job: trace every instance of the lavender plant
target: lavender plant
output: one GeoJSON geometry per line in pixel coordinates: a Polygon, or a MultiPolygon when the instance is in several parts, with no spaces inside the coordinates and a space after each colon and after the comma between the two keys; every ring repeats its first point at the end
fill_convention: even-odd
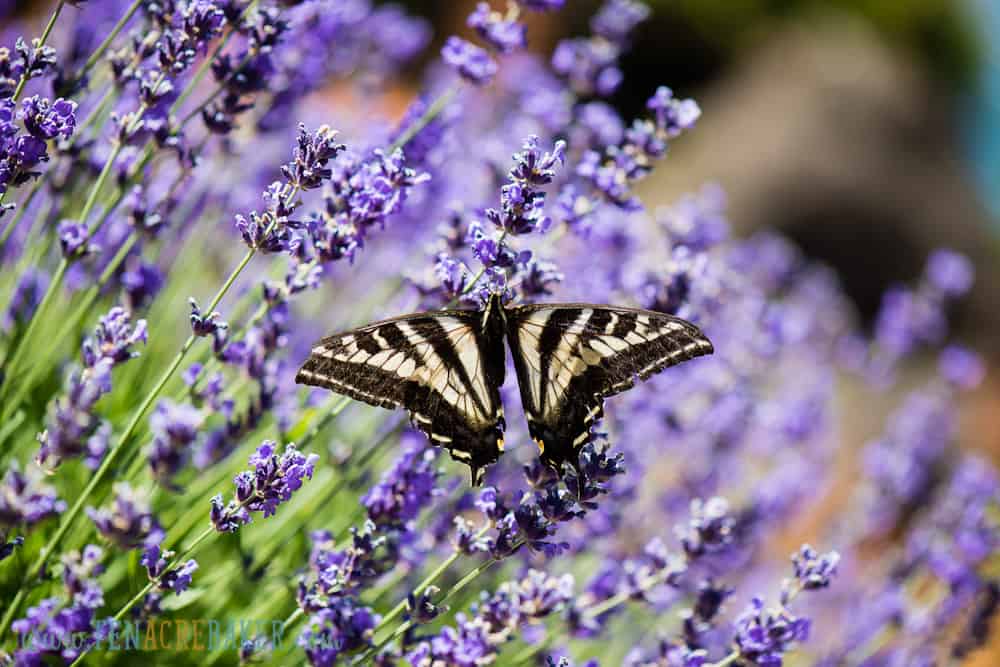
{"type": "Polygon", "coordinates": [[[180,0],[165,3],[59,0],[44,26],[7,23],[0,49],[0,294],[5,299],[0,345],[0,664],[292,664],[744,666],[955,664],[987,643],[999,598],[1000,482],[992,463],[960,449],[956,402],[985,375],[973,351],[949,343],[946,307],[970,288],[975,272],[967,259],[945,248],[930,256],[923,276],[888,291],[872,333],[863,332],[833,274],[775,233],[731,237],[724,194],[711,185],[659,210],[646,210],[636,187],[699,120],[698,104],[660,86],[639,119],[622,119],[607,100],[623,81],[620,59],[649,9],[636,0],[608,0],[591,21],[590,34],[561,41],[550,54],[531,53],[527,13],[564,11],[562,0],[479,2],[467,20],[474,40],[444,36],[440,53],[427,53],[431,28],[398,6],[361,1],[180,0]],[[672,370],[609,402],[605,418],[564,480],[539,463],[508,383],[507,453],[473,493],[463,470],[391,414],[294,385],[295,370],[321,333],[419,308],[476,307],[495,292],[514,302],[557,300],[638,305],[690,319],[710,335],[717,353],[672,370]],[[837,395],[846,377],[874,397],[901,390],[899,371],[932,354],[940,360],[931,378],[900,401],[881,432],[858,448],[841,434],[837,395]],[[784,560],[789,526],[826,500],[838,479],[833,460],[857,460],[850,496],[832,520],[790,539],[809,539],[784,560]],[[162,627],[230,620],[266,622],[180,648],[159,645],[162,627]],[[405,113],[380,112],[421,57],[430,62],[405,113]],[[130,641],[151,627],[159,633],[151,647],[130,641]]]}

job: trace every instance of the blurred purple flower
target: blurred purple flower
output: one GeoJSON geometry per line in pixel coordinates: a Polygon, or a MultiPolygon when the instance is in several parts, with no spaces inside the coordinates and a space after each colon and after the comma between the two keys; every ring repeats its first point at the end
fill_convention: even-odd
{"type": "Polygon", "coordinates": [[[974,280],[974,268],[971,261],[964,255],[949,249],[940,249],[933,252],[928,259],[925,272],[928,282],[941,292],[950,297],[960,296],[970,289],[974,280]]]}
{"type": "Polygon", "coordinates": [[[453,36],[448,38],[441,52],[444,62],[456,69],[463,78],[476,85],[484,85],[489,83],[497,72],[497,65],[486,51],[460,38],[453,36]]]}
{"type": "Polygon", "coordinates": [[[474,29],[487,43],[500,53],[509,53],[524,48],[527,42],[526,33],[526,26],[515,19],[506,18],[502,13],[492,10],[488,2],[479,2],[473,12],[468,16],[467,23],[469,27],[474,29]]]}
{"type": "Polygon", "coordinates": [[[45,483],[46,477],[38,467],[30,465],[23,472],[15,461],[7,470],[0,485],[0,525],[9,528],[22,524],[31,526],[47,518],[58,515],[66,509],[66,503],[59,498],[54,488],[45,483]]]}
{"type": "Polygon", "coordinates": [[[113,486],[115,497],[111,508],[95,509],[91,507],[86,507],[86,514],[94,523],[101,535],[122,549],[133,549],[150,544],[159,544],[165,535],[156,518],[152,513],[149,502],[145,495],[135,490],[125,481],[113,486]]]}

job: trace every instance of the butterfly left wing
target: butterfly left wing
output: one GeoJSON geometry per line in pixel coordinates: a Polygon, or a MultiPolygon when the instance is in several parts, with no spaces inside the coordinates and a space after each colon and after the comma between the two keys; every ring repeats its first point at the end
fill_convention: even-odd
{"type": "Polygon", "coordinates": [[[713,351],[712,344],[696,326],[682,319],[656,312],[638,309],[580,304],[545,304],[515,307],[507,310],[507,332],[530,433],[540,448],[542,461],[558,470],[565,461],[577,466],[579,447],[589,440],[591,424],[603,415],[603,399],[631,388],[637,378],[643,380],[673,365],[713,351]]]}
{"type": "Polygon", "coordinates": [[[502,454],[504,421],[499,389],[504,380],[503,327],[484,326],[486,319],[477,311],[452,310],[403,316],[327,337],[314,346],[309,357],[296,376],[296,382],[326,388],[379,407],[408,409],[413,424],[427,435],[433,444],[448,449],[452,457],[470,465],[474,485],[479,483],[483,469],[502,454]]]}

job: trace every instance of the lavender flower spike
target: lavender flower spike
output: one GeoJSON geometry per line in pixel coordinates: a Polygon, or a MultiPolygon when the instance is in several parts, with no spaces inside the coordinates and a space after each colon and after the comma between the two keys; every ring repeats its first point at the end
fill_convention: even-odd
{"type": "Polygon", "coordinates": [[[289,443],[280,457],[276,452],[276,444],[272,441],[266,441],[250,456],[249,463],[253,469],[242,472],[234,477],[235,490],[234,499],[224,506],[221,495],[211,499],[210,523],[220,532],[234,532],[241,526],[251,521],[251,512],[262,512],[265,517],[272,516],[279,505],[290,500],[294,492],[298,490],[306,478],[312,478],[316,462],[320,459],[317,454],[304,455],[297,451],[293,443],[289,443]]]}
{"type": "Polygon", "coordinates": [[[496,63],[485,50],[458,37],[452,36],[447,41],[442,49],[442,59],[449,65],[456,69],[463,78],[476,85],[484,85],[489,83],[496,73],[498,68],[496,63]]]}

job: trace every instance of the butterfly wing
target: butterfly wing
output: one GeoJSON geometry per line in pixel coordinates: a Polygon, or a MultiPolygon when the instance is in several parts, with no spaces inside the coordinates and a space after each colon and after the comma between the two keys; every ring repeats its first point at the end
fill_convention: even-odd
{"type": "Polygon", "coordinates": [[[484,326],[485,319],[480,312],[453,310],[402,316],[327,337],[314,346],[309,357],[296,376],[297,383],[323,387],[373,405],[389,408],[403,407],[408,411],[413,424],[427,435],[433,444],[448,449],[454,458],[468,464],[472,468],[473,484],[479,484],[483,467],[496,461],[502,452],[504,420],[499,388],[504,382],[503,328],[484,326]]]}
{"type": "Polygon", "coordinates": [[[668,367],[713,351],[712,344],[693,324],[666,314],[638,309],[577,304],[547,304],[515,307],[507,310],[507,332],[530,433],[540,448],[542,461],[558,470],[565,460],[576,465],[579,447],[589,440],[591,424],[603,415],[603,399],[633,387],[636,378],[644,380],[668,367]]]}

